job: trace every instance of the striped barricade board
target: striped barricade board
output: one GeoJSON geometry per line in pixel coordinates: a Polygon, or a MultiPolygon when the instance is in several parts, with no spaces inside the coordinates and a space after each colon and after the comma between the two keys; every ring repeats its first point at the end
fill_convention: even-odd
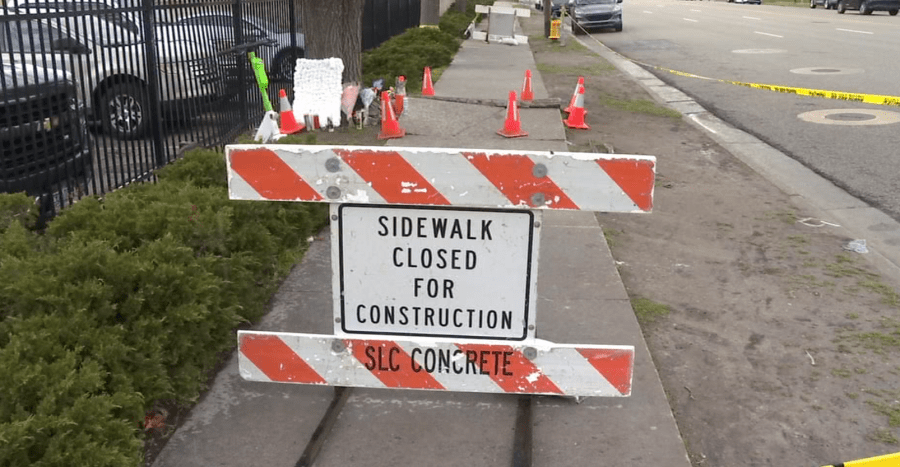
{"type": "Polygon", "coordinates": [[[375,338],[355,339],[324,335],[239,331],[239,366],[241,375],[245,380],[258,381],[355,387],[436,390],[470,392],[619,397],[631,395],[634,349],[630,346],[604,346],[560,345],[540,340],[514,343],[493,341],[469,342],[454,342],[447,340],[389,340],[375,338]]]}
{"type": "Polygon", "coordinates": [[[226,150],[230,199],[343,203],[391,204],[520,209],[558,209],[603,212],[651,212],[655,169],[655,157],[582,153],[450,149],[432,148],[348,147],[295,145],[230,145],[226,150]]]}
{"type": "Polygon", "coordinates": [[[536,283],[542,212],[551,209],[615,212],[651,212],[656,159],[649,156],[426,148],[355,147],[288,145],[235,145],[226,147],[230,199],[330,202],[332,252],[334,336],[240,332],[241,375],[254,380],[369,387],[387,387],[484,392],[620,396],[630,394],[633,347],[554,344],[536,339],[536,283]],[[286,377],[281,371],[293,367],[286,377]]]}

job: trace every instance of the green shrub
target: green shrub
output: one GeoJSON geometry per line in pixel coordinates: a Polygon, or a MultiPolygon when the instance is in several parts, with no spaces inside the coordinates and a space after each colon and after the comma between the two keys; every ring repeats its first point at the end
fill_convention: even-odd
{"type": "Polygon", "coordinates": [[[363,82],[367,84],[378,78],[385,78],[385,86],[393,85],[397,77],[402,75],[407,77],[407,92],[421,91],[423,71],[426,66],[434,68],[448,66],[460,45],[460,39],[446,32],[433,28],[412,28],[401,34],[390,39],[377,48],[363,54],[362,66],[363,70],[363,82]]]}
{"type": "Polygon", "coordinates": [[[227,175],[224,154],[220,151],[204,149],[196,149],[186,153],[185,157],[172,164],[168,165],[157,171],[158,179],[170,182],[177,182],[190,183],[199,187],[227,187],[227,175]]]}
{"type": "Polygon", "coordinates": [[[465,31],[474,17],[467,14],[456,11],[454,4],[440,19],[439,26],[440,30],[444,31],[452,36],[462,38],[465,31]]]}
{"type": "Polygon", "coordinates": [[[14,194],[0,193],[0,232],[6,229],[11,223],[15,222],[31,229],[36,225],[39,214],[39,208],[34,199],[23,192],[14,194]]]}
{"type": "Polygon", "coordinates": [[[378,47],[362,54],[363,85],[369,86],[375,79],[384,78],[386,88],[392,86],[400,75],[405,76],[407,80],[406,88],[408,93],[421,92],[424,67],[439,68],[449,66],[463,39],[463,33],[475,16],[475,4],[492,5],[494,0],[469,0],[467,4],[467,10],[465,14],[456,11],[455,5],[450,7],[441,17],[438,28],[411,28],[385,42],[378,47]]]}
{"type": "Polygon", "coordinates": [[[272,293],[305,248],[306,238],[327,223],[327,204],[229,201],[222,153],[211,151],[196,151],[161,171],[159,183],[134,185],[99,198],[87,198],[63,211],[40,236],[18,221],[31,210],[29,197],[0,197],[0,216],[8,220],[0,233],[0,375],[0,465],[76,466],[139,466],[142,454],[140,423],[146,410],[157,400],[192,401],[199,394],[220,353],[233,348],[235,325],[260,317],[272,293]]]}

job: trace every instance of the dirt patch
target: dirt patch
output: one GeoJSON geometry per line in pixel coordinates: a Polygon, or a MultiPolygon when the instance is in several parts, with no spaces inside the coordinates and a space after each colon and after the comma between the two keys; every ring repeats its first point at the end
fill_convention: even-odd
{"type": "Polygon", "coordinates": [[[653,214],[598,214],[639,319],[694,466],[822,465],[895,452],[900,429],[900,299],[894,279],[879,276],[864,254],[843,249],[851,240],[841,228],[818,222],[783,193],[694,127],[657,105],[641,87],[569,37],[566,46],[541,38],[540,17],[520,21],[530,41],[541,78],[551,95],[569,101],[579,74],[585,76],[587,121],[592,130],[566,132],[572,150],[654,155],[659,159],[653,214]]]}

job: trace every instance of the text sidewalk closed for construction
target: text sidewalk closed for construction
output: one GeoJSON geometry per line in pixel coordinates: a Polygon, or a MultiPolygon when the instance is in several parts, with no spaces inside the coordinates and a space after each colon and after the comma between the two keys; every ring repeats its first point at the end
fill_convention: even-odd
{"type": "Polygon", "coordinates": [[[342,204],[331,209],[339,221],[336,257],[335,304],[335,333],[370,334],[522,340],[533,336],[534,312],[534,288],[537,261],[536,248],[539,232],[533,211],[525,211],[342,204]]]}

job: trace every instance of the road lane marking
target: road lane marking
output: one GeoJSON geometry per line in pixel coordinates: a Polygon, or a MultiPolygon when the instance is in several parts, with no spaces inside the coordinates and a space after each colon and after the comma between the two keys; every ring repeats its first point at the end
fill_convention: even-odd
{"type": "Polygon", "coordinates": [[[682,18],[686,21],[693,22],[698,22],[698,20],[686,18],[682,18]]]}
{"type": "Polygon", "coordinates": [[[835,28],[839,31],[850,32],[854,33],[867,34],[873,34],[875,33],[867,31],[851,30],[849,29],[835,28]]]}
{"type": "Polygon", "coordinates": [[[764,35],[779,38],[783,38],[784,36],[767,33],[763,32],[755,31],[753,32],[757,34],[764,35]]]}
{"type": "Polygon", "coordinates": [[[695,12],[702,12],[702,10],[695,9],[691,9],[690,11],[695,12]]]}
{"type": "Polygon", "coordinates": [[[653,14],[653,12],[651,11],[644,10],[643,13],[649,14],[653,14]]]}
{"type": "Polygon", "coordinates": [[[741,17],[745,19],[756,20],[760,20],[760,18],[747,16],[746,16],[741,17]]]}

